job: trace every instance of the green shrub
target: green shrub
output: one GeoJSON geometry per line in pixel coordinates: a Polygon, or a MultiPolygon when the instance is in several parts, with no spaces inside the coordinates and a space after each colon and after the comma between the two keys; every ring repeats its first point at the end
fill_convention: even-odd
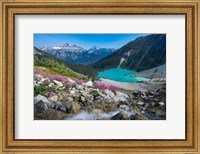
{"type": "Polygon", "coordinates": [[[47,92],[45,87],[40,85],[36,85],[38,86],[34,86],[34,96],[40,95],[39,94],[44,96],[46,93],[47,92]]]}

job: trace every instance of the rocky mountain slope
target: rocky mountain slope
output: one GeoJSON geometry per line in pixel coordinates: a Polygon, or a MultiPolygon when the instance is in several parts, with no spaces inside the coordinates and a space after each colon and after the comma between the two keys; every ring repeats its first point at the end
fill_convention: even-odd
{"type": "Polygon", "coordinates": [[[43,119],[50,120],[117,120],[166,120],[166,91],[165,84],[162,84],[162,87],[155,91],[150,90],[144,91],[126,91],[122,89],[116,87],[112,85],[100,83],[95,81],[85,80],[64,76],[57,74],[53,74],[46,68],[40,67],[36,67],[34,73],[34,114],[35,120],[43,119]]]}
{"type": "Polygon", "coordinates": [[[88,50],[85,49],[76,45],[70,45],[67,43],[66,43],[62,46],[58,46],[50,47],[46,46],[40,49],[41,50],[55,57],[65,61],[69,63],[76,64],[81,64],[86,65],[97,62],[98,61],[101,59],[106,57],[111,54],[116,50],[112,48],[105,48],[93,47],[88,50]]]}
{"type": "Polygon", "coordinates": [[[131,70],[141,71],[153,68],[161,65],[166,63],[166,35],[164,34],[153,34],[146,36],[140,37],[128,43],[109,56],[97,62],[93,65],[94,68],[107,69],[119,67],[124,68],[131,70]]]}
{"type": "Polygon", "coordinates": [[[162,79],[166,79],[166,64],[159,66],[154,68],[139,72],[138,73],[133,75],[133,77],[137,76],[141,77],[145,77],[151,79],[159,78],[162,79]]]}
{"type": "Polygon", "coordinates": [[[98,72],[94,69],[93,68],[78,64],[71,64],[57,58],[56,58],[48,53],[45,52],[35,47],[34,48],[34,66],[40,67],[44,67],[50,69],[50,70],[62,75],[70,76],[74,77],[87,78],[92,78],[96,77],[97,73],[98,72]]]}

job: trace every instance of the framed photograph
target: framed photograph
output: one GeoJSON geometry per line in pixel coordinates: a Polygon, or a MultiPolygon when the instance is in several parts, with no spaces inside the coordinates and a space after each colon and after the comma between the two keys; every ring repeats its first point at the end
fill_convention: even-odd
{"type": "Polygon", "coordinates": [[[199,0],[182,1],[178,0],[170,1],[166,0],[160,1],[114,0],[103,1],[93,0],[74,1],[24,0],[9,1],[3,0],[0,4],[1,10],[0,27],[1,40],[0,44],[1,70],[0,87],[1,101],[0,105],[1,132],[1,153],[141,153],[199,153],[200,131],[199,112],[199,62],[200,58],[199,49],[199,0]]]}

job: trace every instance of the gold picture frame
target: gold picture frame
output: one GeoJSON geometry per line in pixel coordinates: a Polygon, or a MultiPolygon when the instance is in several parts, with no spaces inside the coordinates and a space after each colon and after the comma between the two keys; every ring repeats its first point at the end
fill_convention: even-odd
{"type": "Polygon", "coordinates": [[[19,153],[52,153],[56,154],[67,153],[180,153],[200,153],[200,103],[199,105],[200,97],[199,93],[200,87],[200,52],[199,48],[200,44],[200,28],[199,24],[200,12],[200,0],[146,0],[142,1],[138,0],[53,0],[2,0],[0,3],[1,12],[0,21],[0,32],[1,36],[0,47],[0,82],[0,96],[1,100],[0,105],[0,139],[1,137],[0,144],[1,144],[0,153],[10,154],[19,153]],[[15,128],[14,123],[14,96],[14,59],[15,55],[14,40],[14,20],[16,14],[45,14],[49,15],[54,14],[147,14],[145,15],[152,14],[172,14],[170,15],[181,14],[185,15],[186,19],[186,72],[186,139],[182,140],[110,140],[16,140],[14,137],[14,132],[15,128]]]}

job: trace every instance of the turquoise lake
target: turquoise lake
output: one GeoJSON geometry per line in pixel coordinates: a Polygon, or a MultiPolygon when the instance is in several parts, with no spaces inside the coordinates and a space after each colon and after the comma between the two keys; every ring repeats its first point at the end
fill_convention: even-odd
{"type": "Polygon", "coordinates": [[[97,78],[104,78],[116,81],[123,82],[133,82],[148,81],[149,79],[142,77],[133,77],[131,76],[135,74],[138,72],[126,69],[118,68],[112,68],[114,69],[110,69],[102,72],[98,72],[97,78]]]}

